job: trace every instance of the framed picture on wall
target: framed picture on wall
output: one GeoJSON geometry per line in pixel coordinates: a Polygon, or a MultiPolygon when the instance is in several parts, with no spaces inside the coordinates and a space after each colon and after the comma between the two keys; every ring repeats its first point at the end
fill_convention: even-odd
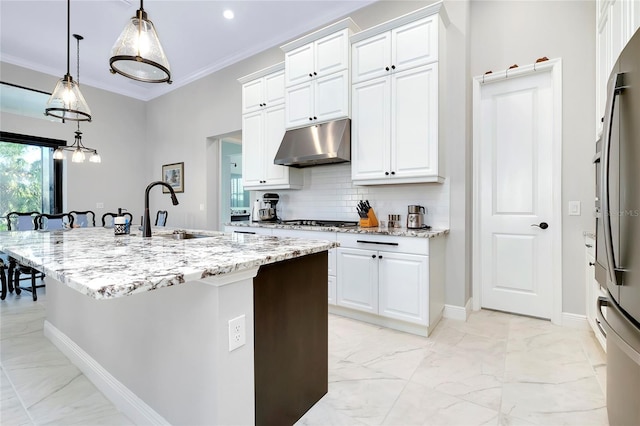
{"type": "MultiPolygon", "coordinates": [[[[162,181],[166,182],[173,188],[176,193],[184,192],[184,161],[179,163],[167,164],[162,166],[162,181]]],[[[163,187],[163,193],[169,193],[169,190],[165,187],[163,187]]]]}

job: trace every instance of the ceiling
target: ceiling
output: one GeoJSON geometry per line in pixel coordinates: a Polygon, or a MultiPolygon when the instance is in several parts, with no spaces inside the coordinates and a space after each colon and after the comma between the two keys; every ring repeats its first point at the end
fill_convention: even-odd
{"type": "MultiPolygon", "coordinates": [[[[71,33],[83,35],[84,39],[80,44],[80,83],[143,100],[149,100],[255,54],[294,39],[376,1],[372,0],[291,0],[285,1],[263,0],[198,0],[148,0],[144,2],[144,9],[155,26],[171,67],[173,84],[142,83],[109,73],[109,59],[112,46],[127,22],[139,7],[139,0],[73,0],[71,4],[71,33]],[[231,20],[224,19],[223,11],[230,8],[236,16],[231,20]]],[[[67,7],[65,0],[0,0],[0,60],[61,78],[66,72],[67,7]]],[[[71,76],[76,76],[76,41],[72,36],[70,56],[71,76]]],[[[33,88],[50,92],[54,88],[33,88]]]]}

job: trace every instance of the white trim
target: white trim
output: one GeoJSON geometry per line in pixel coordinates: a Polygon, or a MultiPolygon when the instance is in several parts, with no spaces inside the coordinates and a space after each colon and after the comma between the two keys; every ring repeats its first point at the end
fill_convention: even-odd
{"type": "Polygon", "coordinates": [[[67,336],[45,319],[44,326],[44,335],[65,355],[69,358],[74,365],[78,367],[89,380],[123,413],[136,424],[169,425],[171,424],[114,377],[94,359],[67,336]]]}
{"type": "Polygon", "coordinates": [[[480,130],[476,120],[480,115],[481,85],[510,78],[528,75],[534,72],[551,72],[552,76],[554,95],[554,127],[553,131],[555,143],[553,147],[553,163],[552,168],[554,176],[552,180],[553,184],[553,225],[552,245],[553,255],[552,274],[553,278],[551,322],[558,325],[562,324],[562,201],[561,197],[562,189],[562,97],[562,61],[560,57],[540,63],[525,66],[515,69],[499,71],[489,76],[477,76],[473,78],[473,115],[474,119],[473,130],[473,244],[472,288],[473,292],[473,310],[480,310],[482,306],[481,295],[481,266],[478,261],[480,250],[480,215],[478,214],[480,205],[479,192],[480,152],[476,141],[480,140],[480,130]]]}
{"type": "Polygon", "coordinates": [[[561,325],[564,327],[579,329],[588,331],[592,330],[586,316],[584,315],[575,314],[571,313],[563,312],[562,315],[562,321],[561,325]]]}
{"type": "Polygon", "coordinates": [[[464,321],[467,320],[471,312],[473,303],[472,298],[470,298],[467,302],[464,307],[452,305],[445,304],[444,308],[443,317],[449,319],[464,321]]]}

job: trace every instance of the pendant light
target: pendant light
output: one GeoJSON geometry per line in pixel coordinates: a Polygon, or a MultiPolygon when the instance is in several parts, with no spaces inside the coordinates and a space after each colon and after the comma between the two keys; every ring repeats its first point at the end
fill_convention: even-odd
{"type": "MultiPolygon", "coordinates": [[[[79,163],[84,162],[86,157],[84,153],[92,153],[88,161],[95,163],[101,163],[101,157],[95,149],[85,147],[82,142],[82,133],[80,130],[80,123],[78,120],[77,125],[77,129],[75,132],[75,138],[74,143],[70,146],[59,146],[54,152],[53,158],[56,160],[61,160],[65,159],[64,151],[73,151],[72,158],[72,162],[79,163]]],[[[83,36],[76,34],[72,34],[77,41],[77,83],[79,87],[80,74],[79,63],[79,43],[83,38],[83,36]]]]}
{"type": "Polygon", "coordinates": [[[65,76],[58,81],[54,90],[46,104],[45,115],[51,116],[62,119],[63,124],[66,120],[77,121],[91,121],[91,112],[80,90],[78,82],[74,81],[69,71],[70,17],[70,0],[67,0],[67,72],[65,76]]]}
{"type": "Polygon", "coordinates": [[[143,8],[143,0],[140,0],[140,8],[126,26],[112,48],[110,61],[110,71],[138,81],[156,83],[166,82],[171,85],[171,73],[168,60],[161,45],[153,23],[147,18],[147,14],[143,8]]]}

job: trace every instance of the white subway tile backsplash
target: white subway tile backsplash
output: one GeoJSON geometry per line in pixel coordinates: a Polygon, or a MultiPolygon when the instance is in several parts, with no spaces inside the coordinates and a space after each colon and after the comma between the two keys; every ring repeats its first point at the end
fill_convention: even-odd
{"type": "MultiPolygon", "coordinates": [[[[304,170],[304,187],[300,190],[289,190],[271,191],[279,194],[278,215],[285,220],[298,219],[359,220],[355,206],[359,200],[368,200],[374,209],[379,219],[386,220],[388,214],[400,214],[402,222],[406,221],[407,206],[415,204],[426,206],[425,222],[435,228],[449,228],[449,184],[447,179],[443,184],[418,184],[359,186],[352,184],[350,163],[309,167],[304,170]]],[[[251,199],[261,199],[264,192],[252,192],[251,199]]]]}

